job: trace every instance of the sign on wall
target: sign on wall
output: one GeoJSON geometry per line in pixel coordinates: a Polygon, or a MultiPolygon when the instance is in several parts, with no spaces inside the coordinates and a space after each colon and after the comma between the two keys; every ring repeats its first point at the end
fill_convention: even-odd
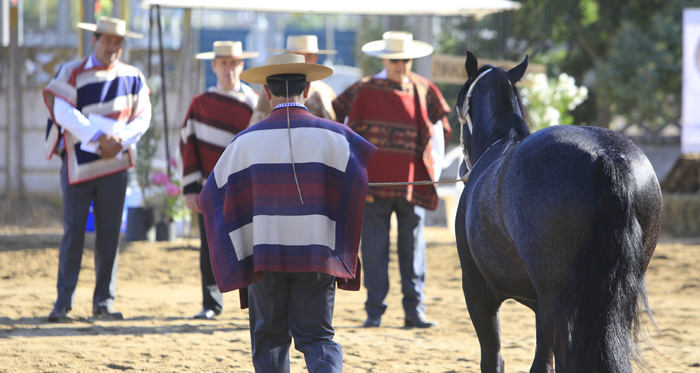
{"type": "Polygon", "coordinates": [[[684,154],[695,153],[700,153],[700,9],[684,9],[683,40],[683,66],[682,101],[681,152],[684,154]]]}
{"type": "MultiPolygon", "coordinates": [[[[464,67],[466,56],[459,56],[440,54],[433,54],[432,59],[431,73],[430,80],[436,83],[445,83],[463,85],[467,79],[467,75],[464,67]]],[[[489,64],[493,66],[501,67],[509,69],[517,65],[523,61],[503,61],[483,59],[478,59],[480,65],[489,64]]],[[[542,73],[546,73],[546,66],[529,62],[527,72],[535,74],[542,73]]]]}

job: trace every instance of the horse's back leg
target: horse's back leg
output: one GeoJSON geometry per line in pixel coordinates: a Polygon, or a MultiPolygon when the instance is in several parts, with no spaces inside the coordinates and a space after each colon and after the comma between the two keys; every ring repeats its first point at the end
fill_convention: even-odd
{"type": "Polygon", "coordinates": [[[482,298],[469,300],[466,295],[467,301],[467,307],[480,344],[481,354],[480,356],[481,360],[480,365],[482,373],[505,373],[505,364],[501,352],[500,325],[498,310],[499,307],[494,305],[491,301],[486,301],[482,298]]]}
{"type": "Polygon", "coordinates": [[[536,317],[536,348],[534,360],[529,373],[550,373],[554,372],[553,359],[553,352],[550,346],[549,339],[545,331],[544,322],[540,317],[539,306],[538,302],[521,302],[534,312],[536,317]]]}
{"type": "Polygon", "coordinates": [[[470,252],[466,238],[464,199],[464,194],[460,201],[455,225],[457,246],[462,269],[462,286],[467,307],[480,344],[481,354],[481,373],[504,373],[504,363],[501,353],[500,327],[498,311],[503,300],[493,294],[492,290],[483,277],[475,264],[470,252]]]}

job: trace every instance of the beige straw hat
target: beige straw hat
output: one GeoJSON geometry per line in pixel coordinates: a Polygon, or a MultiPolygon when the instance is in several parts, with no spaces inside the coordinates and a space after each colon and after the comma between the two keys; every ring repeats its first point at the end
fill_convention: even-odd
{"type": "Polygon", "coordinates": [[[333,74],[332,69],[323,65],[312,63],[305,63],[305,57],[299,54],[281,54],[268,57],[265,65],[246,70],[241,73],[240,79],[246,82],[256,84],[265,84],[268,77],[273,75],[284,74],[301,74],[306,76],[306,80],[310,82],[323,79],[333,74]]]}
{"type": "Polygon", "coordinates": [[[99,17],[96,24],[86,23],[81,22],[77,24],[78,28],[102,34],[113,35],[123,37],[138,38],[142,38],[141,34],[126,30],[126,21],[121,19],[102,16],[104,17],[99,17]]]}
{"type": "Polygon", "coordinates": [[[271,49],[268,51],[275,53],[303,53],[326,54],[337,54],[337,50],[322,50],[318,49],[318,40],[316,35],[288,35],[286,41],[286,49],[271,49]]]}
{"type": "Polygon", "coordinates": [[[238,41],[215,41],[213,44],[213,51],[209,52],[200,53],[196,55],[196,59],[205,60],[211,60],[216,58],[227,57],[238,59],[247,59],[256,57],[260,54],[256,52],[242,51],[242,42],[238,41]]]}
{"type": "Polygon", "coordinates": [[[402,31],[388,31],[383,34],[383,40],[372,41],[362,46],[362,52],[370,56],[388,59],[410,59],[422,57],[432,54],[434,48],[428,43],[413,40],[413,33],[402,31]]]}

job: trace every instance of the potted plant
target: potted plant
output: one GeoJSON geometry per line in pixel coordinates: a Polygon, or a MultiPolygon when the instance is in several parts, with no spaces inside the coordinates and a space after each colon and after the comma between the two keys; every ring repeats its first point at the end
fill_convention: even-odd
{"type": "Polygon", "coordinates": [[[147,197],[151,186],[150,180],[151,176],[152,163],[157,151],[160,138],[160,132],[153,122],[150,127],[137,143],[137,154],[135,167],[130,170],[130,178],[136,182],[140,196],[140,201],[139,206],[129,208],[127,212],[127,221],[125,237],[126,241],[138,241],[147,240],[149,231],[151,230],[154,224],[154,208],[149,205],[147,197]]]}
{"type": "MultiPolygon", "coordinates": [[[[155,240],[168,240],[172,238],[170,231],[170,224],[175,220],[181,220],[186,218],[185,213],[184,202],[180,196],[180,189],[177,176],[173,174],[176,167],[175,160],[171,159],[158,170],[154,171],[155,158],[162,140],[162,128],[153,115],[150,127],[138,141],[135,167],[130,170],[130,176],[138,187],[136,195],[139,202],[138,206],[129,208],[127,214],[126,235],[125,240],[130,241],[146,240],[153,237],[155,227],[155,240]]],[[[149,86],[154,87],[150,96],[152,107],[156,107],[160,97],[158,77],[149,80],[149,86]]]]}
{"type": "Polygon", "coordinates": [[[182,197],[178,177],[173,170],[176,169],[175,159],[171,157],[166,171],[159,171],[152,174],[150,181],[151,186],[146,197],[147,204],[154,207],[155,219],[155,236],[156,241],[172,240],[174,237],[174,232],[171,226],[174,221],[179,221],[186,220],[187,216],[187,210],[182,197]]]}

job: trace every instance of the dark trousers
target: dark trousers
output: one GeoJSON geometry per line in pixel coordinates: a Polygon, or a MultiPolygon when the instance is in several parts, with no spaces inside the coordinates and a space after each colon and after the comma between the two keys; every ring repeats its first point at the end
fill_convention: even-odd
{"type": "Polygon", "coordinates": [[[335,293],[335,277],[324,273],[314,272],[299,273],[263,272],[263,279],[248,286],[249,296],[249,316],[253,361],[256,372],[273,373],[290,372],[289,350],[293,336],[296,349],[304,354],[308,372],[342,372],[342,347],[332,340],[334,333],[332,321],[335,293]]]}
{"type": "Polygon", "coordinates": [[[93,308],[112,305],[115,297],[119,239],[127,182],[127,172],[123,171],[74,185],[68,185],[67,165],[63,162],[60,174],[62,193],[64,231],[59,250],[59,264],[57,282],[57,298],[54,307],[72,309],[75,289],[77,284],[82,261],[85,232],[90,207],[92,203],[96,238],[94,254],[96,281],[93,297],[93,308]]]}
{"type": "Polygon", "coordinates": [[[202,285],[203,308],[213,310],[218,313],[222,311],[223,305],[223,295],[219,290],[213,273],[205,227],[203,216],[202,214],[198,214],[198,218],[200,233],[200,266],[202,285]]]}
{"type": "Polygon", "coordinates": [[[413,205],[404,199],[391,199],[375,198],[374,202],[365,204],[361,240],[361,250],[364,279],[364,285],[367,290],[367,299],[365,306],[368,316],[382,316],[387,306],[385,299],[389,290],[389,276],[388,272],[389,256],[391,215],[396,212],[398,228],[397,251],[403,298],[402,302],[405,314],[414,317],[425,312],[424,293],[426,270],[426,245],[424,237],[424,228],[425,208],[413,205]]]}

